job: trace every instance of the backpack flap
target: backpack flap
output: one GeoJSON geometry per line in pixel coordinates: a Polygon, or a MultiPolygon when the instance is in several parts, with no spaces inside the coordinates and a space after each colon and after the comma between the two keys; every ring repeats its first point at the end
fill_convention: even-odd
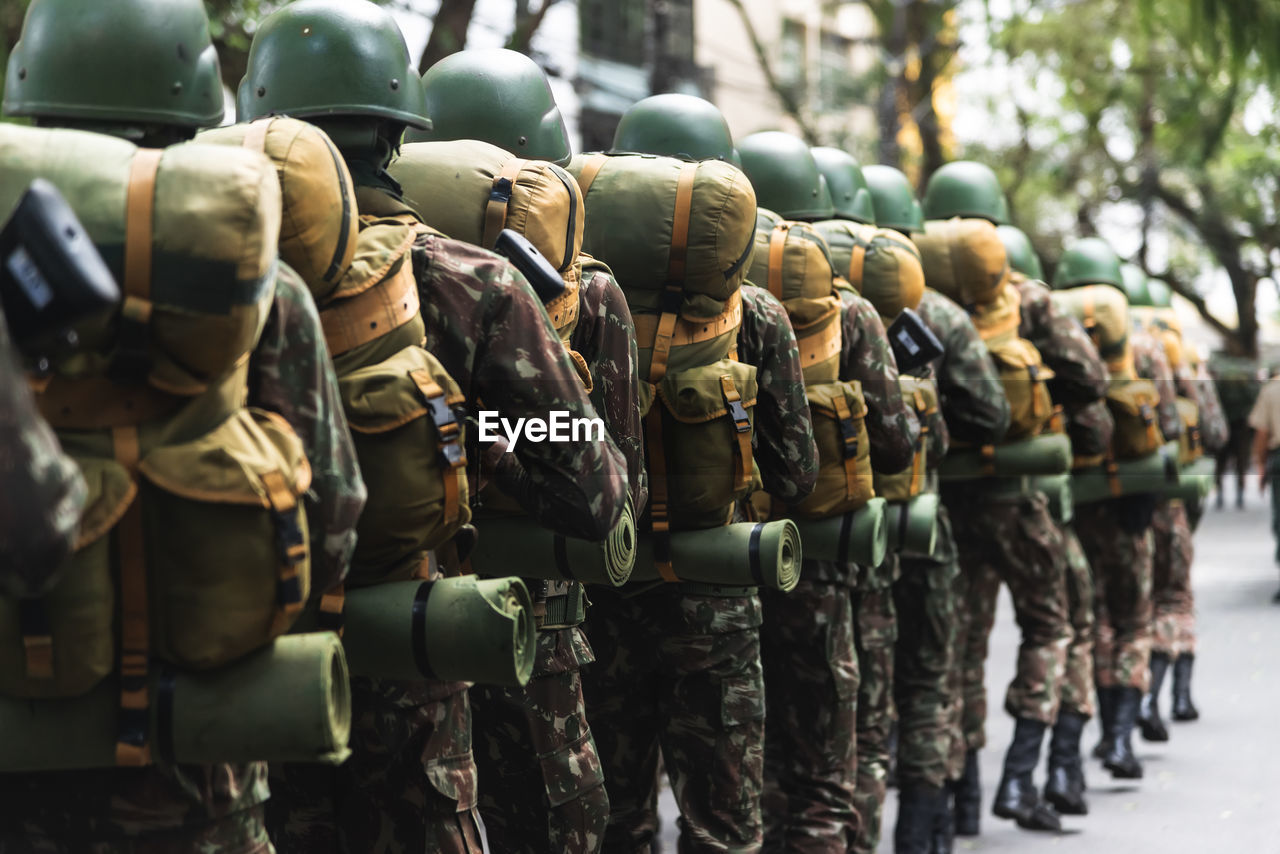
{"type": "Polygon", "coordinates": [[[1196,402],[1186,397],[1178,396],[1176,403],[1183,427],[1182,433],[1179,439],[1179,464],[1183,466],[1190,465],[1202,456],[1204,450],[1201,438],[1199,408],[1196,402]]]}
{"type": "Polygon", "coordinates": [[[819,519],[843,514],[863,507],[875,495],[870,460],[870,444],[865,422],[867,410],[860,383],[856,381],[843,381],[806,387],[819,459],[819,470],[817,484],[812,494],[790,510],[796,518],[819,519]]]}
{"type": "Polygon", "coordinates": [[[1154,453],[1162,447],[1164,442],[1158,419],[1159,394],[1153,382],[1144,379],[1122,380],[1114,379],[1109,383],[1106,395],[1106,403],[1115,423],[1112,442],[1113,457],[1120,460],[1141,458],[1154,453]]]}

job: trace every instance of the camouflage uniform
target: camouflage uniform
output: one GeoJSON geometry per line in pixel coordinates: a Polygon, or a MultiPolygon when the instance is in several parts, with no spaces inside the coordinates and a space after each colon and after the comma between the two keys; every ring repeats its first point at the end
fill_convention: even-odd
{"type": "MultiPolygon", "coordinates": [[[[6,776],[0,784],[6,794],[5,818],[0,819],[0,852],[55,854],[87,852],[228,852],[260,854],[271,851],[263,819],[263,805],[268,796],[266,763],[156,766],[137,769],[103,769],[6,776]]],[[[317,500],[307,508],[319,523],[312,540],[326,546],[316,565],[331,574],[319,578],[339,581],[346,573],[345,553],[354,542],[354,521],[363,506],[364,492],[316,308],[306,287],[292,271],[282,265],[273,303],[261,340],[251,359],[250,404],[278,411],[293,426],[325,481],[316,487],[317,500]]]]}
{"type": "MultiPolygon", "coordinates": [[[[767,703],[765,809],[766,849],[803,852],[847,851],[855,837],[858,821],[854,799],[856,756],[854,740],[859,671],[855,648],[855,608],[849,589],[857,580],[857,567],[827,561],[805,560],[799,585],[789,593],[767,590],[761,594],[766,619],[761,631],[767,703]]],[[[861,381],[868,409],[867,422],[874,466],[891,473],[909,466],[919,429],[914,411],[906,408],[899,389],[897,368],[881,318],[870,303],[858,295],[844,292],[840,379],[861,381]]]]}
{"type": "Polygon", "coordinates": [[[1093,653],[1095,634],[1095,593],[1092,571],[1073,524],[1062,526],[1068,572],[1066,581],[1068,613],[1073,634],[1068,650],[1065,673],[1061,689],[1060,710],[1072,712],[1086,719],[1093,717],[1094,671],[1093,653]]]}
{"type": "MultiPolygon", "coordinates": [[[[471,748],[471,714],[465,682],[353,679],[352,758],[337,769],[282,765],[272,810],[273,837],[282,852],[340,850],[367,852],[479,852],[482,846],[476,813],[477,775],[471,748]]],[[[553,409],[569,410],[572,418],[595,415],[583,387],[538,298],[510,264],[487,251],[422,230],[411,252],[426,329],[424,346],[439,359],[462,390],[473,413],[480,398],[510,417],[543,417],[553,409]]],[[[559,444],[521,442],[513,453],[502,454],[490,477],[543,525],[565,535],[602,540],[622,512],[626,489],[624,461],[612,443],[559,444]]],[[[357,205],[363,216],[418,218],[385,188],[367,185],[381,180],[355,168],[357,205]]],[[[480,460],[476,431],[468,431],[467,460],[480,460]]]]}
{"type": "MultiPolygon", "coordinates": [[[[532,678],[524,689],[477,685],[470,690],[476,743],[475,756],[480,780],[479,805],[490,847],[497,852],[598,852],[608,823],[609,805],[598,753],[587,721],[580,670],[595,659],[583,631],[575,626],[540,630],[532,678]]],[[[639,512],[646,498],[635,337],[630,312],[621,290],[611,275],[598,269],[586,278],[579,290],[579,318],[569,345],[585,359],[592,377],[592,401],[626,460],[632,499],[639,512]]],[[[566,597],[581,594],[581,585],[570,583],[549,585],[530,579],[531,590],[544,590],[540,603],[546,608],[548,592],[566,597]]]]}
{"type": "MultiPolygon", "coordinates": [[[[659,752],[680,806],[681,851],[759,851],[762,843],[761,793],[763,783],[765,702],[760,647],[761,604],[754,588],[726,588],[687,584],[596,591],[586,628],[598,661],[584,675],[584,690],[595,725],[594,731],[604,770],[611,811],[604,851],[648,852],[658,829],[657,800],[659,752]]],[[[755,454],[767,492],[793,504],[812,492],[818,467],[796,342],[783,306],[765,290],[743,286],[744,315],[737,342],[739,359],[758,368],[759,393],[755,416],[755,454]]]]}

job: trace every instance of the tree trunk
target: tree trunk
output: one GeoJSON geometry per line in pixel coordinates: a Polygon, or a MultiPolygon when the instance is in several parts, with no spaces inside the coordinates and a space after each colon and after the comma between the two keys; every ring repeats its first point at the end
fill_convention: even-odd
{"type": "Polygon", "coordinates": [[[531,12],[529,8],[529,0],[517,0],[515,16],[515,25],[511,36],[506,44],[506,48],[527,54],[530,52],[532,39],[539,29],[550,7],[556,4],[560,0],[543,0],[537,10],[531,12]]]}
{"type": "Polygon", "coordinates": [[[891,23],[884,42],[884,51],[890,58],[891,73],[886,80],[877,102],[877,115],[879,130],[879,160],[883,164],[901,168],[902,154],[898,139],[901,129],[900,101],[906,94],[905,86],[907,29],[907,4],[901,0],[894,0],[891,23]]]}
{"type": "Polygon", "coordinates": [[[442,0],[434,19],[431,32],[418,64],[419,72],[423,73],[439,60],[455,52],[462,50],[466,45],[467,33],[474,11],[476,0],[442,0]]]}

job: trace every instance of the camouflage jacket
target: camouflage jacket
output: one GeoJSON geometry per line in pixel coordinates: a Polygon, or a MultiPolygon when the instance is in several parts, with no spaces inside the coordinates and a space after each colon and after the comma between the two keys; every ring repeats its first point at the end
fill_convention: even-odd
{"type": "Polygon", "coordinates": [[[64,454],[50,426],[40,417],[23,371],[12,357],[7,329],[0,315],[0,594],[11,596],[33,596],[42,593],[55,581],[55,573],[74,547],[81,510],[86,499],[86,486],[76,463],[64,454]]]}
{"type": "Polygon", "coordinates": [[[1104,399],[1081,405],[1066,405],[1065,410],[1067,417],[1067,433],[1071,441],[1073,456],[1078,457],[1095,457],[1104,455],[1110,450],[1114,427],[1114,419],[1104,399]]]}
{"type": "Polygon", "coordinates": [[[1096,348],[1080,324],[1051,300],[1049,287],[1019,274],[1013,278],[1021,297],[1021,320],[1019,335],[1028,340],[1039,350],[1045,363],[1056,375],[1048,383],[1054,402],[1065,406],[1082,407],[1103,397],[1107,388],[1108,371],[1096,348]]]}
{"type": "Polygon", "coordinates": [[[298,274],[281,263],[274,302],[263,333],[250,361],[249,404],[279,413],[292,426],[301,439],[312,470],[312,483],[306,504],[312,548],[312,589],[319,594],[345,579],[356,541],[355,527],[367,497],[325,338],[313,298],[298,274]]]}
{"type": "Polygon", "coordinates": [[[999,442],[1008,429],[1011,417],[1009,404],[989,352],[966,312],[957,304],[931,288],[926,288],[917,311],[923,321],[942,343],[945,352],[929,365],[938,383],[940,403],[950,436],[956,440],[979,445],[999,442]]]}
{"type": "Polygon", "coordinates": [[[1218,393],[1216,385],[1202,365],[1194,369],[1185,369],[1179,373],[1178,379],[1179,393],[1197,403],[1199,413],[1199,427],[1202,443],[1207,453],[1216,453],[1224,447],[1229,437],[1229,428],[1218,393]]]}
{"type": "MultiPolygon", "coordinates": [[[[472,245],[449,239],[424,229],[415,242],[413,260],[426,334],[425,347],[437,357],[462,390],[473,419],[482,407],[495,409],[512,422],[519,418],[547,419],[554,410],[567,412],[569,418],[594,418],[597,414],[541,302],[522,275],[502,257],[472,245]]],[[[513,452],[501,454],[491,476],[496,486],[519,503],[540,525],[563,535],[597,541],[605,538],[623,511],[628,488],[626,459],[609,438],[602,442],[519,442],[513,452]]],[[[418,217],[406,206],[384,190],[358,186],[357,201],[362,215],[418,217]]],[[[480,461],[477,430],[467,434],[468,461],[480,461]]]]}
{"type": "Polygon", "coordinates": [[[1134,358],[1134,365],[1138,377],[1150,380],[1154,383],[1159,394],[1158,416],[1162,433],[1166,441],[1178,440],[1182,432],[1181,419],[1176,406],[1177,390],[1173,374],[1161,344],[1148,333],[1133,331],[1129,337],[1134,358]]]}
{"type": "Polygon", "coordinates": [[[866,421],[871,447],[871,463],[876,471],[888,474],[900,472],[911,464],[921,426],[914,410],[904,403],[898,382],[898,370],[884,325],[877,311],[867,299],[848,291],[841,291],[841,297],[845,304],[842,320],[842,345],[839,376],[842,381],[856,380],[860,382],[868,411],[866,421]]]}
{"type": "Polygon", "coordinates": [[[804,385],[798,347],[786,310],[768,290],[745,284],[742,288],[743,320],[738,333],[738,359],[757,368],[758,396],[753,444],[765,491],[786,504],[797,504],[813,491],[817,480],[818,458],[804,385]]]}
{"type": "Polygon", "coordinates": [[[626,299],[616,280],[602,263],[594,261],[585,271],[579,291],[579,317],[569,345],[585,359],[592,378],[591,401],[626,462],[630,493],[637,518],[647,504],[647,475],[644,459],[643,425],[640,413],[637,345],[632,319],[626,299]]]}

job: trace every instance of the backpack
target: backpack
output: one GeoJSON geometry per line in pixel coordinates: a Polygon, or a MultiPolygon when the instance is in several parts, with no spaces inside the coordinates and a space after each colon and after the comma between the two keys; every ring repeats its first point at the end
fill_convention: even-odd
{"type": "Polygon", "coordinates": [[[899,385],[902,396],[915,411],[920,425],[920,432],[911,466],[905,471],[890,475],[875,473],[874,482],[875,494],[891,502],[905,502],[926,491],[927,461],[930,438],[929,423],[938,411],[939,401],[936,381],[931,377],[918,377],[904,374],[899,376],[899,385]]]}
{"type": "Polygon", "coordinates": [[[925,222],[925,231],[912,236],[919,250],[926,283],[967,309],[990,302],[1000,296],[1012,276],[1006,252],[995,226],[986,220],[953,218],[948,220],[933,220],[925,222]]]}
{"type": "Polygon", "coordinates": [[[1034,437],[1053,426],[1055,411],[1047,384],[1054,376],[1053,371],[1043,363],[1040,352],[1032,343],[1018,335],[1021,318],[1021,294],[1012,283],[1006,283],[994,299],[971,310],[971,319],[992,356],[1011,410],[1011,423],[1003,441],[1008,442],[1034,437]]]}
{"type": "Polygon", "coordinates": [[[1188,397],[1178,396],[1176,402],[1183,428],[1182,432],[1179,438],[1179,465],[1184,466],[1189,465],[1203,456],[1204,450],[1201,436],[1199,406],[1195,401],[1188,397]]]}
{"type": "Polygon", "coordinates": [[[274,293],[279,188],[272,164],[256,153],[192,144],[155,151],[96,134],[4,127],[0,131],[0,206],[11,207],[32,177],[39,175],[59,186],[120,281],[125,300],[117,316],[101,324],[81,360],[55,366],[51,376],[34,383],[39,407],[89,485],[77,546],[48,595],[31,599],[0,598],[0,694],[23,698],[78,698],[119,668],[121,688],[117,758],[122,765],[146,763],[147,674],[153,658],[184,671],[217,668],[258,649],[290,628],[309,594],[309,550],[303,496],[309,487],[310,471],[300,440],[279,416],[245,407],[249,352],[256,344],[274,293]],[[132,369],[108,378],[92,370],[115,362],[132,369]],[[184,341],[222,335],[221,342],[184,341]],[[166,388],[166,381],[181,378],[180,389],[166,388]]]}
{"type": "Polygon", "coordinates": [[[569,167],[582,190],[590,215],[585,224],[583,248],[613,270],[632,310],[638,348],[646,449],[650,482],[650,511],[656,563],[663,579],[677,581],[670,559],[668,531],[717,527],[730,522],[736,503],[761,485],[751,451],[757,387],[756,367],[736,361],[736,336],[742,320],[741,286],[753,251],[756,205],[754,192],[743,173],[720,160],[690,163],[667,157],[592,154],[575,156],[569,167]]]}
{"type": "Polygon", "coordinates": [[[905,308],[913,308],[919,304],[925,284],[918,248],[910,238],[898,232],[843,220],[830,220],[812,224],[828,241],[837,276],[837,288],[843,280],[874,305],[883,318],[893,319],[905,308]],[[916,263],[906,260],[903,256],[910,256],[916,263]]]}
{"type": "Polygon", "coordinates": [[[824,238],[809,224],[785,221],[772,211],[762,210],[758,215],[754,256],[748,279],[767,288],[785,307],[796,335],[819,460],[818,478],[813,492],[789,511],[798,518],[815,519],[840,515],[861,508],[874,496],[869,439],[865,422],[867,409],[859,381],[839,381],[844,303],[834,290],[831,258],[824,238]]]}

